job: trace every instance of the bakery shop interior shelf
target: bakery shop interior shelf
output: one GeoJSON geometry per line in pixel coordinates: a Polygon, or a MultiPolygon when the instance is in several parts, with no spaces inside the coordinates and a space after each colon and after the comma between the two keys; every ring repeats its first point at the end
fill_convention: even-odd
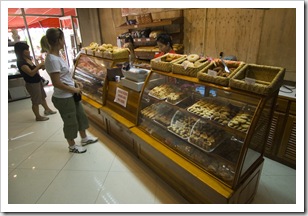
{"type": "Polygon", "coordinates": [[[177,18],[167,19],[163,19],[159,21],[152,21],[154,22],[144,24],[128,25],[125,23],[116,28],[118,29],[128,30],[131,29],[137,29],[153,27],[163,26],[175,24],[182,24],[183,22],[183,17],[179,17],[177,18]]]}

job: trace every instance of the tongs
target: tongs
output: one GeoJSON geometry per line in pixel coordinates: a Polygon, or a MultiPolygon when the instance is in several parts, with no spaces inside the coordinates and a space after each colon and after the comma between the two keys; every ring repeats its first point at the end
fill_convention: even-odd
{"type": "Polygon", "coordinates": [[[223,52],[220,52],[220,59],[224,67],[224,70],[228,73],[230,73],[230,71],[226,64],[225,63],[222,57],[223,56],[223,52]]]}

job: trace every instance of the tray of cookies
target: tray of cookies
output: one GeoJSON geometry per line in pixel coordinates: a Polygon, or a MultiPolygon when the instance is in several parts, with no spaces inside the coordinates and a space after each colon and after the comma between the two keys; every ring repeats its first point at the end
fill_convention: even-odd
{"type": "Polygon", "coordinates": [[[217,109],[214,112],[212,116],[212,120],[220,124],[225,126],[228,125],[228,124],[232,118],[234,118],[239,111],[240,111],[240,107],[234,105],[230,103],[228,104],[221,104],[221,106],[217,109]]]}
{"type": "Polygon", "coordinates": [[[228,126],[235,129],[246,133],[248,130],[250,126],[253,116],[252,112],[247,111],[243,110],[241,110],[238,114],[229,121],[228,126]]]}
{"type": "Polygon", "coordinates": [[[190,132],[193,126],[197,121],[198,119],[186,114],[182,111],[178,110],[174,115],[171,120],[171,123],[167,128],[170,132],[183,139],[187,140],[190,135],[190,132]]]}
{"type": "Polygon", "coordinates": [[[199,116],[206,119],[212,119],[213,115],[216,111],[220,109],[221,105],[220,103],[210,98],[208,99],[202,99],[198,101],[186,109],[189,111],[189,112],[199,116]]]}
{"type": "Polygon", "coordinates": [[[141,110],[141,114],[145,117],[151,119],[153,119],[158,112],[158,108],[159,104],[151,104],[151,105],[146,107],[141,110]]]}
{"type": "Polygon", "coordinates": [[[161,100],[165,100],[167,97],[171,92],[175,92],[177,87],[166,84],[163,84],[158,86],[157,86],[150,90],[148,94],[150,96],[156,99],[161,100]]]}
{"type": "MultiPolygon", "coordinates": [[[[156,116],[162,115],[170,111],[171,109],[170,105],[167,104],[163,102],[158,102],[160,103],[155,103],[150,105],[141,110],[141,113],[143,116],[153,120],[156,118],[158,117],[156,116]]],[[[170,122],[169,123],[170,125],[170,122]]]]}
{"type": "Polygon", "coordinates": [[[199,119],[194,125],[191,131],[191,133],[188,139],[188,142],[193,145],[202,150],[207,152],[211,152],[225,140],[224,131],[221,129],[216,128],[212,126],[205,121],[199,119]]]}

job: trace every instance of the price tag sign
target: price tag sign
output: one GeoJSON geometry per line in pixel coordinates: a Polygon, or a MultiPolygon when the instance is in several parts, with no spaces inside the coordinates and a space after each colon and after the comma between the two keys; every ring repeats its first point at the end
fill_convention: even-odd
{"type": "Polygon", "coordinates": [[[209,69],[208,70],[208,75],[211,76],[216,77],[217,76],[217,72],[213,70],[209,69]]]}
{"type": "Polygon", "coordinates": [[[252,78],[245,77],[245,83],[248,84],[254,85],[256,82],[256,80],[252,78]]]}
{"type": "Polygon", "coordinates": [[[128,91],[126,91],[118,87],[117,86],[116,93],[114,101],[115,102],[123,106],[124,107],[126,107],[127,103],[128,93],[128,91]]]}
{"type": "Polygon", "coordinates": [[[141,39],[137,39],[138,42],[141,42],[141,39]]]}
{"type": "Polygon", "coordinates": [[[187,68],[189,63],[190,62],[186,61],[184,63],[183,61],[183,66],[186,71],[187,68]]]}
{"type": "Polygon", "coordinates": [[[150,41],[150,38],[146,38],[146,41],[150,41]]]}

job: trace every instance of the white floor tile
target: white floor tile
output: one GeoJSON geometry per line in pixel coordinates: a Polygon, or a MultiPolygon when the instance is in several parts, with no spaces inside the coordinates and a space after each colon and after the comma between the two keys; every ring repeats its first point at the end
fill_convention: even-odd
{"type": "Polygon", "coordinates": [[[50,185],[47,189],[45,193],[41,196],[37,203],[42,204],[94,204],[105,180],[107,173],[105,172],[79,171],[66,170],[62,170],[59,174],[50,185]]]}
{"type": "Polygon", "coordinates": [[[29,141],[23,141],[15,140],[13,141],[8,142],[8,167],[11,168],[15,168],[25,160],[38,148],[43,144],[41,142],[29,141]]]}
{"type": "Polygon", "coordinates": [[[61,126],[60,126],[57,124],[52,124],[51,122],[47,121],[43,121],[41,122],[37,122],[29,127],[25,128],[19,136],[23,136],[19,138],[19,140],[32,141],[45,141],[57,131],[61,126]]]}
{"type": "Polygon", "coordinates": [[[36,202],[56,176],[59,171],[53,170],[20,169],[16,169],[9,174],[8,181],[8,204],[35,204],[36,202]]]}
{"type": "Polygon", "coordinates": [[[100,142],[95,143],[85,146],[87,148],[87,152],[82,154],[74,154],[71,159],[65,166],[63,169],[66,170],[73,170],[104,171],[108,172],[115,157],[114,153],[112,152],[107,148],[99,141],[100,142]]]}
{"type": "Polygon", "coordinates": [[[10,119],[8,134],[8,139],[10,140],[14,140],[18,139],[18,136],[23,134],[22,131],[23,131],[27,128],[32,126],[35,122],[34,121],[32,122],[27,123],[21,122],[11,122],[11,120],[10,119]]]}
{"type": "Polygon", "coordinates": [[[155,179],[148,178],[148,176],[144,174],[139,173],[119,172],[109,172],[105,182],[96,202],[97,203],[122,204],[154,204],[156,186],[155,179]]]}
{"type": "Polygon", "coordinates": [[[275,204],[295,204],[296,202],[296,180],[295,176],[261,176],[261,180],[266,189],[267,193],[267,195],[271,197],[275,204]]]}
{"type": "Polygon", "coordinates": [[[69,153],[68,146],[66,143],[60,142],[46,142],[36,150],[24,161],[17,167],[20,168],[30,168],[34,167],[37,169],[52,169],[59,170],[63,168],[68,161],[73,155],[72,153],[69,153]]]}
{"type": "Polygon", "coordinates": [[[290,175],[295,176],[296,174],[296,170],[282,164],[267,158],[265,158],[264,166],[263,167],[262,171],[262,175],[290,175]]]}

